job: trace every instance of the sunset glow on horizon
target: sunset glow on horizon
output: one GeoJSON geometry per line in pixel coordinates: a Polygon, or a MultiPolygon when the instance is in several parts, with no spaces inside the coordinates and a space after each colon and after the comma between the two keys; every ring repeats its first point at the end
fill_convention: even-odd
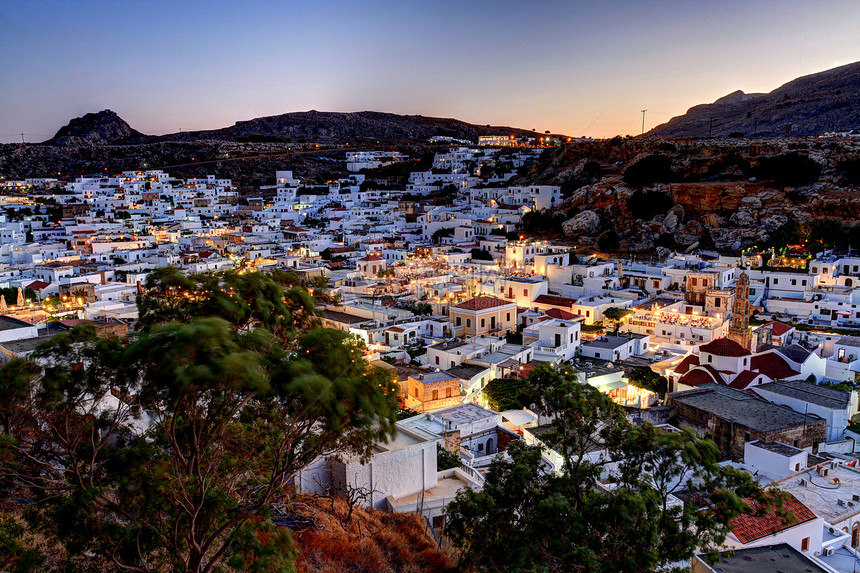
{"type": "Polygon", "coordinates": [[[748,92],[770,91],[797,77],[860,60],[860,3],[853,1],[822,2],[603,2],[435,2],[431,3],[361,2],[87,2],[11,3],[0,17],[0,68],[5,81],[0,96],[0,142],[44,141],[75,116],[110,108],[137,130],[149,134],[224,127],[241,120],[296,111],[374,111],[456,118],[470,123],[500,125],[579,136],[605,137],[640,133],[644,108],[646,131],[700,103],[708,103],[738,89],[748,92]]]}

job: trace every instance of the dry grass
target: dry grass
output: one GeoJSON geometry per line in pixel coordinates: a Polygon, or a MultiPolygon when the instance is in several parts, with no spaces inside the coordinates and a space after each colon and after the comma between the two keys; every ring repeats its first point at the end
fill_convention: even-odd
{"type": "Polygon", "coordinates": [[[320,530],[311,529],[293,534],[300,552],[296,563],[297,573],[362,573],[391,572],[414,573],[441,573],[457,571],[454,560],[440,550],[427,529],[426,521],[423,517],[413,514],[394,514],[371,510],[356,509],[348,523],[342,518],[349,512],[346,503],[341,500],[335,500],[333,513],[328,501],[303,498],[316,519],[324,526],[320,530]]]}

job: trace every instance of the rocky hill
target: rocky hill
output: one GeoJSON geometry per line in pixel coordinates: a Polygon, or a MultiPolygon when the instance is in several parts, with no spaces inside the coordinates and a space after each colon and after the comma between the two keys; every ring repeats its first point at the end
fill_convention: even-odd
{"type": "Polygon", "coordinates": [[[109,109],[74,119],[57,133],[47,144],[73,146],[85,145],[144,144],[166,142],[200,142],[223,141],[338,144],[405,144],[422,143],[434,136],[446,136],[474,142],[482,135],[498,135],[535,136],[537,132],[502,126],[480,126],[454,119],[426,117],[418,115],[402,115],[369,111],[350,113],[309,111],[289,113],[237,122],[232,126],[214,130],[188,131],[160,136],[143,135],[133,129],[115,113],[109,109]]]}
{"type": "Polygon", "coordinates": [[[644,137],[677,139],[684,138],[721,137],[732,135],[775,137],[790,136],[796,137],[815,136],[832,131],[844,131],[860,128],[860,61],[796,79],[768,93],[746,93],[738,91],[723,97],[710,104],[697,105],[689,109],[686,114],[676,117],[646,133],[644,137]]]}
{"type": "Polygon", "coordinates": [[[44,143],[46,144],[68,146],[93,145],[104,145],[117,143],[131,139],[140,138],[144,135],[135,130],[114,112],[108,109],[95,113],[88,113],[81,117],[75,118],[57,132],[54,137],[44,143]]]}
{"type": "Polygon", "coordinates": [[[696,245],[727,252],[767,242],[778,228],[790,220],[806,226],[827,219],[837,219],[848,227],[860,221],[860,140],[817,140],[786,138],[735,139],[729,138],[672,142],[619,138],[610,141],[569,144],[545,154],[531,172],[516,181],[521,184],[540,183],[560,185],[565,200],[537,225],[535,234],[564,235],[585,246],[593,243],[599,234],[612,229],[618,233],[622,250],[652,255],[659,246],[684,249],[696,245]]]}

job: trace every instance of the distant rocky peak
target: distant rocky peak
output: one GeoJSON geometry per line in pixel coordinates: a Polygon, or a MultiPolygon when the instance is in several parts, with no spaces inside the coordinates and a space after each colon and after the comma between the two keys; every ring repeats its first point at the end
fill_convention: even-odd
{"type": "Polygon", "coordinates": [[[48,143],[62,145],[101,144],[107,144],[114,143],[127,138],[141,135],[138,131],[134,130],[131,126],[112,110],[107,109],[96,113],[89,113],[77,118],[72,119],[66,126],[62,127],[48,143]]]}

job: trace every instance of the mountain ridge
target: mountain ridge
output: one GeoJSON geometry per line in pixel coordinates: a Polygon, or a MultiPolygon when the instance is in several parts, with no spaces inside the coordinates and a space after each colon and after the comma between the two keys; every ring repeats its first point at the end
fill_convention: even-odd
{"type": "Polygon", "coordinates": [[[129,145],[164,142],[189,142],[209,140],[233,141],[257,138],[276,138],[293,142],[340,143],[368,143],[397,144],[423,142],[434,136],[444,136],[476,142],[480,135],[508,135],[536,137],[541,135],[537,131],[505,126],[478,125],[452,118],[443,118],[372,111],[350,112],[325,112],[313,110],[260,117],[237,121],[233,125],[216,129],[178,132],[159,136],[144,134],[135,130],[110,109],[73,119],[43,144],[72,146],[87,145],[129,145]]]}
{"type": "Polygon", "coordinates": [[[723,137],[733,135],[768,137],[798,137],[817,136],[830,131],[845,131],[860,128],[860,61],[820,72],[799,77],[784,84],[767,93],[745,93],[739,89],[710,103],[699,104],[689,108],[685,114],[677,116],[645,133],[643,137],[671,139],[710,137],[723,137]]]}

